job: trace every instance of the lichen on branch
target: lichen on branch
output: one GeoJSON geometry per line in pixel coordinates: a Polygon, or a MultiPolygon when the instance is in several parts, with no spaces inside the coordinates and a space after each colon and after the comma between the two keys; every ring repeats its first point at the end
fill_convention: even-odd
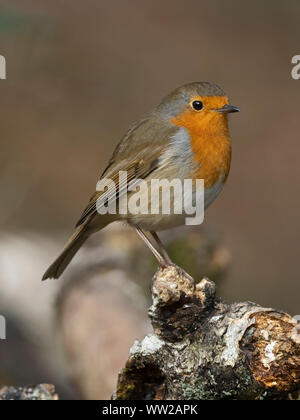
{"type": "Polygon", "coordinates": [[[171,266],[158,270],[152,281],[152,305],[148,311],[154,332],[148,335],[140,342],[136,341],[132,347],[130,356],[119,376],[116,390],[113,399],[172,399],[283,399],[292,398],[300,389],[300,336],[297,329],[297,322],[290,316],[282,312],[249,302],[226,304],[216,297],[216,288],[213,282],[205,278],[196,284],[190,281],[179,268],[171,266]]]}

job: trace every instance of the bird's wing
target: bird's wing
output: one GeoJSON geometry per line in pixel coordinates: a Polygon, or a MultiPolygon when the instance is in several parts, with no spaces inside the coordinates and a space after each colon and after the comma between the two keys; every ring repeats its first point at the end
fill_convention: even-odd
{"type": "Polygon", "coordinates": [[[121,197],[127,190],[129,184],[132,185],[136,179],[137,183],[139,179],[144,179],[154,171],[157,167],[158,162],[158,158],[154,158],[146,163],[142,161],[135,161],[119,169],[121,171],[126,171],[127,173],[126,182],[120,182],[119,177],[119,171],[115,172],[108,177],[106,176],[100,179],[108,178],[114,183],[114,187],[109,187],[104,191],[96,191],[92,196],[87,206],[83,212],[79,220],[76,225],[76,227],[82,224],[88,217],[96,214],[97,210],[111,200],[115,200],[121,197]]]}
{"type": "Polygon", "coordinates": [[[92,196],[87,206],[84,210],[76,226],[81,225],[87,218],[96,214],[98,208],[105,204],[110,200],[117,199],[123,195],[127,191],[129,183],[132,184],[139,179],[144,179],[157,169],[160,157],[166,149],[172,136],[177,128],[167,127],[163,129],[156,130],[153,121],[146,119],[132,127],[125,135],[116,148],[110,160],[109,164],[101,176],[100,180],[106,178],[114,182],[114,188],[109,187],[104,191],[96,191],[92,196]],[[127,171],[127,182],[119,183],[119,171],[127,171]],[[102,201],[97,201],[100,197],[102,201]]]}

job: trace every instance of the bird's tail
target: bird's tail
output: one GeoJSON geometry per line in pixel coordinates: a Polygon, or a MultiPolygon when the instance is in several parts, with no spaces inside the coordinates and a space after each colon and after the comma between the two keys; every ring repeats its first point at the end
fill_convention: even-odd
{"type": "Polygon", "coordinates": [[[45,273],[42,279],[43,281],[49,278],[53,278],[55,279],[59,278],[70,262],[79,249],[87,239],[89,235],[87,228],[85,224],[79,226],[67,243],[64,248],[62,252],[54,262],[50,266],[45,273]]]}

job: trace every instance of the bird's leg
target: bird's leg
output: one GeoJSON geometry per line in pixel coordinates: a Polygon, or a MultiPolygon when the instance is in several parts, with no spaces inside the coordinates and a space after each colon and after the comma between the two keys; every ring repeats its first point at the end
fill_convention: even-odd
{"type": "Polygon", "coordinates": [[[152,237],[157,244],[167,264],[175,267],[191,281],[194,282],[194,279],[184,270],[180,267],[173,263],[173,262],[169,256],[163,244],[155,231],[150,231],[150,233],[152,237]]]}
{"type": "Polygon", "coordinates": [[[194,279],[184,270],[180,267],[173,263],[168,254],[164,246],[160,240],[156,232],[151,231],[150,233],[152,237],[156,243],[161,252],[162,253],[160,253],[146,235],[141,228],[137,227],[135,227],[135,229],[137,233],[145,243],[151,251],[159,263],[161,267],[172,266],[176,267],[180,273],[181,272],[184,275],[191,281],[194,283],[194,279]]]}
{"type": "Polygon", "coordinates": [[[173,263],[167,252],[167,251],[160,239],[155,231],[150,231],[150,233],[152,237],[158,246],[163,256],[168,264],[169,265],[173,265],[173,263]]]}
{"type": "Polygon", "coordinates": [[[167,262],[163,256],[162,256],[149,239],[146,235],[139,227],[135,227],[135,229],[137,233],[145,243],[151,251],[161,266],[164,267],[170,264],[167,262]]]}

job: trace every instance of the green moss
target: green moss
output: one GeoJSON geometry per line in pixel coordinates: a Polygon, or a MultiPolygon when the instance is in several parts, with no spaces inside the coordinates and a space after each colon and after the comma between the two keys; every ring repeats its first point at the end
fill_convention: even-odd
{"type": "Polygon", "coordinates": [[[185,383],[182,387],[184,399],[191,400],[213,400],[214,398],[214,394],[210,392],[206,391],[203,382],[200,380],[190,384],[185,383]]]}

